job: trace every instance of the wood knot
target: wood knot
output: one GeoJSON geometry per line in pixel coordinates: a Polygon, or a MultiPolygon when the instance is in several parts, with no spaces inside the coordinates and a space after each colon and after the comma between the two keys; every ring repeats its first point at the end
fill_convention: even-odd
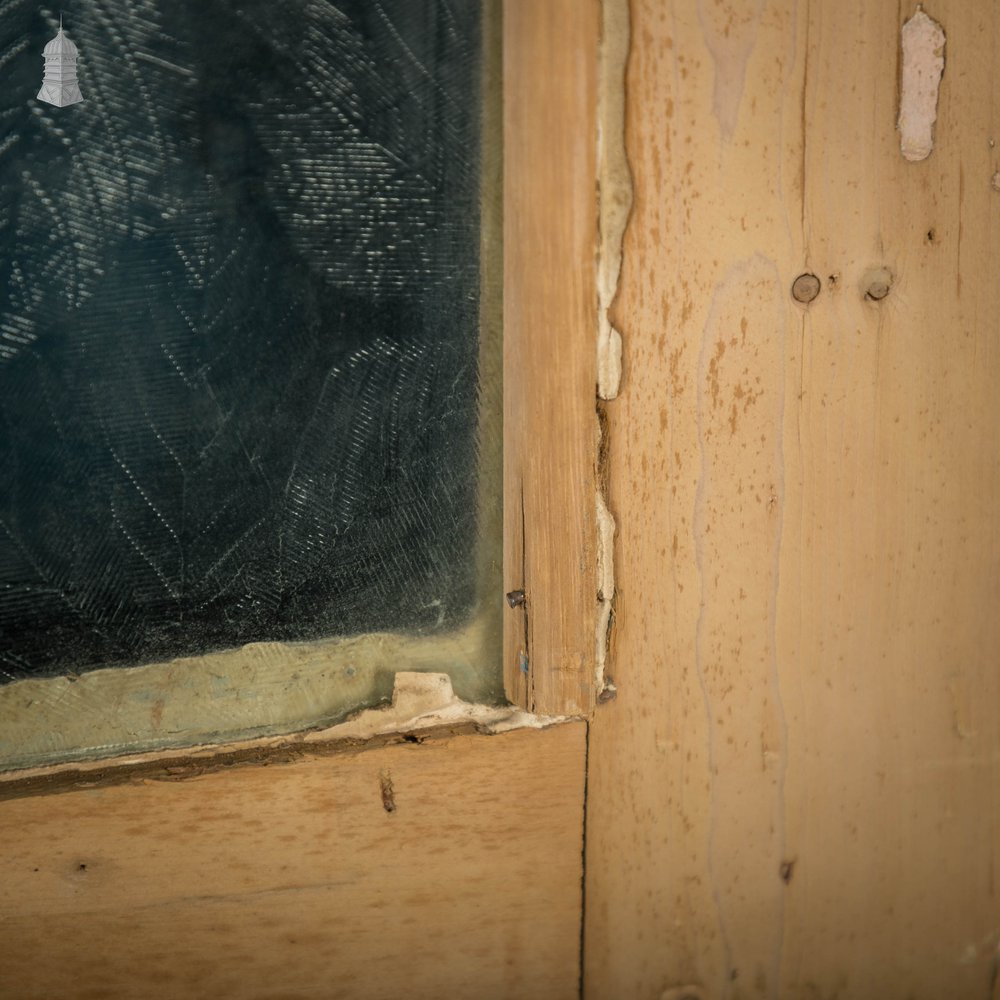
{"type": "Polygon", "coordinates": [[[792,297],[797,301],[803,304],[807,304],[814,300],[819,294],[821,287],[820,279],[813,273],[802,273],[794,280],[791,290],[792,297]]]}
{"type": "Polygon", "coordinates": [[[865,275],[862,282],[862,287],[865,299],[869,301],[881,301],[887,297],[893,282],[893,275],[887,268],[881,267],[869,270],[865,275]]]}

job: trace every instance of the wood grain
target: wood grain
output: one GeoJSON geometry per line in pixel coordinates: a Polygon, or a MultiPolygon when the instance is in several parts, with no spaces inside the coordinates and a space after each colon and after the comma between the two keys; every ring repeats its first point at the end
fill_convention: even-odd
{"type": "Polygon", "coordinates": [[[611,665],[619,697],[598,709],[591,731],[587,839],[585,996],[655,998],[688,984],[706,998],[995,996],[1000,926],[996,879],[1000,849],[1000,531],[994,505],[1000,492],[1000,284],[1000,193],[990,183],[1000,164],[1000,74],[994,73],[1000,10],[945,0],[927,9],[948,34],[933,154],[920,164],[903,160],[896,131],[899,30],[914,10],[892,4],[778,2],[674,3],[634,0],[627,98],[627,143],[636,191],[615,321],[627,346],[622,394],[609,405],[611,504],[618,521],[616,638],[611,665]],[[789,295],[794,278],[808,271],[820,277],[821,294],[806,307],[789,295]],[[868,295],[888,274],[888,295],[868,295]]]}
{"type": "Polygon", "coordinates": [[[525,604],[507,610],[504,641],[507,696],[518,705],[542,714],[586,714],[593,708],[597,577],[595,492],[597,443],[596,380],[597,293],[596,288],[596,86],[600,9],[597,0],[507,0],[504,9],[504,403],[505,591],[525,591],[525,604]]]}
{"type": "Polygon", "coordinates": [[[15,998],[163,998],[209,996],[232,998],[305,998],[576,997],[578,988],[585,723],[572,723],[543,730],[522,730],[495,737],[464,736],[305,759],[286,765],[229,768],[181,781],[150,781],[0,802],[0,927],[0,995],[15,998]]]}

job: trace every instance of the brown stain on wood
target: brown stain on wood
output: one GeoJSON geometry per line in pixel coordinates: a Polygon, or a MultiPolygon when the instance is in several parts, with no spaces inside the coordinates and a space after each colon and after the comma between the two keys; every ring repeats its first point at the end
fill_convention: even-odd
{"type": "Polygon", "coordinates": [[[394,813],[396,809],[395,792],[391,775],[388,771],[384,771],[380,774],[379,781],[379,785],[382,804],[386,813],[394,813]]]}

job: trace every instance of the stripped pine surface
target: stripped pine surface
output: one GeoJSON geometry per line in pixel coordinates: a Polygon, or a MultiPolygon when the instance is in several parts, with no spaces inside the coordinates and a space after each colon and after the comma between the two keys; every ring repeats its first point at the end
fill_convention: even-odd
{"type": "Polygon", "coordinates": [[[591,732],[588,793],[585,994],[588,998],[887,997],[996,996],[1000,916],[995,873],[1000,855],[1000,615],[1000,533],[995,507],[1000,490],[1000,287],[996,280],[1000,233],[1000,75],[995,72],[1000,11],[990,5],[941,0],[925,11],[947,34],[932,153],[919,163],[904,159],[897,130],[900,29],[916,8],[864,1],[682,3],[634,0],[626,100],[627,145],[636,192],[614,321],[626,343],[622,393],[608,407],[611,507],[618,520],[616,626],[611,662],[618,698],[598,708],[591,732]],[[792,296],[793,282],[804,273],[819,278],[819,293],[807,305],[792,296]]]}
{"type": "Polygon", "coordinates": [[[597,221],[595,197],[597,78],[600,7],[596,0],[508,0],[504,6],[504,580],[507,593],[525,592],[505,611],[504,666],[507,696],[516,703],[540,714],[585,714],[593,707],[595,694],[595,630],[597,618],[597,532],[595,503],[598,426],[595,412],[597,301],[596,277],[597,221]]]}
{"type": "Polygon", "coordinates": [[[541,730],[520,730],[497,736],[459,735],[279,762],[218,769],[201,760],[202,773],[180,779],[174,768],[127,783],[0,801],[0,927],[0,995],[14,998],[166,998],[204,996],[236,998],[435,998],[446,997],[572,998],[578,995],[585,723],[572,723],[541,730]]]}

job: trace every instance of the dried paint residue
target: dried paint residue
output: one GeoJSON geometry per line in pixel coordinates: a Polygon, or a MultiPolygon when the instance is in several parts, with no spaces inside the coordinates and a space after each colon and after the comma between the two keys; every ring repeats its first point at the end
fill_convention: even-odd
{"type": "Polygon", "coordinates": [[[904,25],[901,31],[902,61],[901,94],[898,127],[901,134],[900,145],[902,154],[908,161],[918,161],[928,158],[933,148],[933,127],[936,120],[939,86],[944,67],[945,34],[940,24],[928,17],[918,5],[917,12],[904,25]]]}

